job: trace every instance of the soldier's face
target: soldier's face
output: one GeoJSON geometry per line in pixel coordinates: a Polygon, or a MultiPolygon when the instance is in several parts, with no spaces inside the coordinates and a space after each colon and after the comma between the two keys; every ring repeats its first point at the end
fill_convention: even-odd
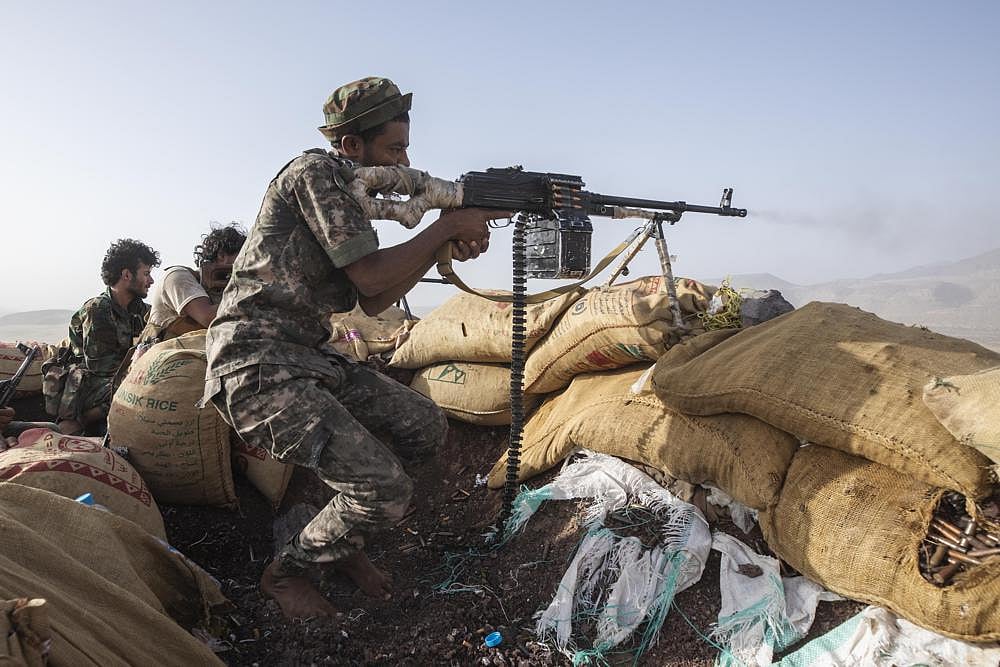
{"type": "Polygon", "coordinates": [[[362,142],[360,161],[363,166],[409,166],[410,164],[407,153],[409,142],[409,122],[391,122],[386,125],[386,130],[368,142],[362,142]]]}
{"type": "Polygon", "coordinates": [[[128,286],[128,290],[134,295],[140,298],[145,298],[154,281],[151,275],[151,267],[140,262],[137,272],[134,274],[126,270],[126,274],[131,276],[128,286]]]}

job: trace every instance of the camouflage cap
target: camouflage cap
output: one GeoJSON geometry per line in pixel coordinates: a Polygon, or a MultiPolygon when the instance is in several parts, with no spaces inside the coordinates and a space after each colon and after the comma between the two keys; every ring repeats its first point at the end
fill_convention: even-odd
{"type": "Polygon", "coordinates": [[[411,104],[412,92],[402,95],[399,89],[391,80],[381,77],[367,77],[337,88],[330,96],[323,107],[326,123],[318,128],[325,137],[332,141],[347,130],[354,134],[375,127],[409,110],[411,104]]]}

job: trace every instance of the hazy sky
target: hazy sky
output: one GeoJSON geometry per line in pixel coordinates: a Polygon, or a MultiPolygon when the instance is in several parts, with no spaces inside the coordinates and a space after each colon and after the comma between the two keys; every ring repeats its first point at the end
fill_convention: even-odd
{"type": "MultiPolygon", "coordinates": [[[[691,214],[669,232],[676,274],[706,278],[732,273],[769,272],[799,284],[861,276],[965,257],[1000,245],[994,194],[1000,181],[1000,3],[926,2],[749,3],[745,2],[316,2],[24,3],[0,2],[0,134],[0,194],[4,200],[0,311],[73,307],[102,290],[98,267],[109,242],[118,237],[140,238],[160,251],[165,264],[192,264],[191,250],[212,221],[253,223],[265,186],[280,167],[302,150],[323,145],[321,106],[334,87],[366,75],[387,75],[413,96],[410,157],[413,165],[447,179],[491,166],[524,165],[526,169],[579,174],[593,192],[716,205],[723,185],[735,187],[734,204],[751,210],[742,221],[691,214]]],[[[466,282],[481,286],[509,286],[509,233],[497,231],[489,255],[458,267],[466,282]]],[[[622,239],[635,224],[596,220],[595,258],[622,239]]],[[[414,304],[434,304],[450,294],[449,288],[427,285],[410,297],[414,304]]],[[[411,235],[393,222],[378,222],[383,245],[411,235]]],[[[639,259],[632,275],[657,271],[651,250],[639,259]]],[[[551,285],[533,281],[531,291],[551,285]]]]}

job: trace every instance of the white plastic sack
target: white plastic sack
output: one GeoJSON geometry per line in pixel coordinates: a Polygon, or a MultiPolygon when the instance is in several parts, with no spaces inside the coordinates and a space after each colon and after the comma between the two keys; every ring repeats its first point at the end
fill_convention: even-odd
{"type": "Polygon", "coordinates": [[[835,601],[841,598],[802,576],[781,578],[778,560],[759,554],[738,539],[718,531],[713,538],[712,548],[721,552],[720,585],[722,600],[718,624],[712,635],[725,649],[718,662],[722,665],[763,666],[771,665],[774,651],[783,649],[804,637],[812,626],[819,600],[835,601]]]}
{"type": "Polygon", "coordinates": [[[1000,662],[1000,647],[997,643],[975,644],[944,637],[915,625],[883,608],[870,606],[838,627],[787,656],[778,663],[779,667],[854,667],[858,665],[870,665],[876,667],[887,667],[901,665],[924,665],[928,667],[949,667],[960,665],[967,667],[996,667],[1000,662]]]}
{"type": "Polygon", "coordinates": [[[646,622],[639,653],[649,646],[661,626],[675,595],[700,580],[711,546],[711,537],[707,522],[696,507],[678,499],[648,476],[621,460],[607,455],[585,451],[581,458],[572,462],[549,484],[536,490],[524,491],[517,497],[506,534],[510,535],[521,529],[544,501],[589,498],[595,501],[587,510],[586,524],[590,527],[561,581],[554,598],[538,619],[535,632],[542,638],[552,637],[559,649],[575,660],[597,659],[630,636],[646,622]],[[661,546],[646,550],[635,537],[620,537],[603,526],[608,513],[639,504],[660,520],[661,546]],[[597,632],[590,649],[577,650],[573,635],[573,619],[583,617],[596,620],[597,632]],[[610,589],[601,590],[601,582],[610,582],[610,589]]]}

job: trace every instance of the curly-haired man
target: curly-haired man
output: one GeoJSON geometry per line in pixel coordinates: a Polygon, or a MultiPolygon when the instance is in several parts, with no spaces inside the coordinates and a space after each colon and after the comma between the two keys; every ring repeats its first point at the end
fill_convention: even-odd
{"type": "Polygon", "coordinates": [[[158,252],[141,242],[133,239],[119,239],[113,243],[106,253],[101,268],[102,279],[107,288],[105,292],[89,300],[73,315],[69,328],[69,348],[55,360],[46,363],[44,385],[47,410],[56,417],[62,432],[67,434],[98,433],[104,432],[111,400],[113,379],[144,327],[149,307],[143,300],[153,282],[150,271],[160,263],[158,252]]]}
{"type": "Polygon", "coordinates": [[[167,267],[162,278],[150,295],[151,308],[147,326],[142,335],[143,343],[153,343],[172,338],[194,330],[206,329],[215,317],[222,292],[229,278],[233,263],[246,239],[246,233],[236,222],[225,226],[213,225],[210,233],[202,235],[202,241],[193,249],[197,270],[182,266],[167,267]]]}

